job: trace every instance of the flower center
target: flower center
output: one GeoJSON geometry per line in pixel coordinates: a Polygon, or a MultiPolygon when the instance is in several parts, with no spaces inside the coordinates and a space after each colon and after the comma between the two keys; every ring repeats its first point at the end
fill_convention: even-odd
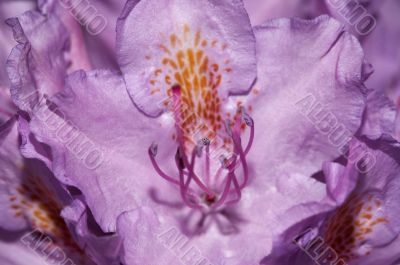
{"type": "Polygon", "coordinates": [[[211,139],[206,136],[197,142],[191,150],[187,142],[188,136],[182,127],[182,114],[181,110],[182,104],[182,90],[180,85],[174,85],[171,89],[173,96],[175,123],[178,147],[175,154],[175,162],[177,170],[177,176],[173,177],[168,175],[161,169],[156,160],[158,146],[155,142],[149,148],[148,153],[155,170],[162,178],[179,188],[181,197],[184,203],[189,207],[201,210],[214,210],[223,206],[235,204],[240,201],[242,190],[246,187],[249,177],[248,167],[246,158],[252,146],[254,135],[254,123],[252,119],[243,108],[239,108],[233,120],[227,120],[225,123],[225,131],[227,136],[229,136],[233,147],[229,156],[220,154],[219,159],[221,164],[214,174],[211,174],[211,159],[218,152],[217,137],[211,139]],[[244,149],[241,140],[242,127],[243,121],[250,129],[249,141],[244,149]],[[203,176],[201,178],[196,171],[196,163],[200,159],[205,168],[203,176]],[[237,172],[240,167],[242,170],[242,177],[238,178],[237,172]]]}
{"type": "MultiPolygon", "coordinates": [[[[31,174],[29,170],[25,170],[27,176],[22,183],[18,186],[13,194],[9,196],[10,206],[14,213],[15,217],[22,218],[26,218],[29,222],[32,229],[37,229],[49,236],[54,240],[53,244],[67,251],[75,259],[84,262],[88,262],[84,252],[75,242],[64,220],[60,217],[61,207],[53,192],[44,184],[40,178],[31,174]]],[[[50,246],[45,249],[52,250],[52,246],[50,246]]]]}
{"type": "Polygon", "coordinates": [[[367,240],[368,236],[372,234],[379,224],[384,224],[388,222],[382,214],[382,201],[378,196],[371,194],[352,194],[345,204],[341,206],[329,220],[327,226],[325,237],[327,244],[333,248],[344,261],[348,262],[361,256],[368,255],[372,247],[364,244],[367,240]]]}

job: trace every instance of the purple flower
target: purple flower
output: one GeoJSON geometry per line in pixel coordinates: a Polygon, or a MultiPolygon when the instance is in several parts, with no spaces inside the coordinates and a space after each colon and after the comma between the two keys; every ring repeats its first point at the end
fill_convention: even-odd
{"type": "MultiPolygon", "coordinates": [[[[0,92],[0,122],[1,192],[0,239],[5,240],[13,236],[6,248],[15,248],[24,258],[40,234],[50,238],[65,256],[80,264],[230,264],[234,265],[330,264],[393,264],[400,258],[397,252],[400,228],[398,224],[399,158],[395,103],[397,94],[395,49],[390,44],[397,42],[390,16],[377,16],[382,23],[368,36],[357,36],[366,50],[366,59],[359,41],[344,29],[354,30],[343,15],[352,11],[349,3],[339,10],[329,1],[292,1],[284,6],[277,0],[262,4],[254,0],[198,1],[170,0],[128,0],[124,8],[116,1],[87,1],[88,10],[72,1],[40,0],[37,9],[7,20],[17,42],[7,61],[13,107],[6,93],[0,92]],[[102,30],[95,32],[91,26],[94,15],[88,16],[93,11],[107,22],[102,30]],[[282,16],[314,17],[322,13],[330,13],[345,25],[325,15],[312,20],[292,19],[269,19],[282,16]],[[372,73],[369,58],[380,69],[385,69],[364,85],[372,73]],[[376,57],[377,47],[384,47],[390,56],[376,57]],[[387,45],[380,40],[386,37],[391,40],[387,45]]],[[[394,2],[368,1],[368,12],[387,14],[398,7],[394,2]]],[[[42,248],[35,250],[49,255],[37,260],[37,264],[61,258],[42,248]]],[[[10,260],[6,252],[0,250],[0,261],[19,265],[19,260],[10,260]]],[[[0,75],[0,86],[8,85],[0,75]]]]}
{"type": "Polygon", "coordinates": [[[324,167],[324,177],[327,184],[327,197],[323,200],[291,209],[287,214],[293,214],[306,211],[309,215],[283,233],[276,242],[272,254],[261,263],[267,265],[280,264],[312,264],[316,262],[322,264],[394,264],[399,259],[400,255],[397,250],[400,243],[398,238],[400,233],[398,201],[400,185],[399,171],[400,163],[398,142],[380,139],[378,140],[362,142],[354,141],[350,149],[348,164],[344,166],[338,163],[327,163],[324,167]],[[364,159],[355,164],[350,160],[361,155],[364,159]]]}
{"type": "Polygon", "coordinates": [[[63,80],[67,74],[79,69],[90,69],[90,63],[83,44],[83,37],[79,24],[54,1],[41,2],[40,11],[29,11],[17,17],[7,19],[6,22],[11,28],[15,39],[18,44],[12,50],[8,58],[6,66],[7,71],[11,84],[11,95],[14,103],[19,109],[30,112],[33,108],[43,96],[51,96],[58,92],[63,86],[63,80]]]}
{"type": "MultiPolygon", "coordinates": [[[[40,257],[35,264],[44,264],[48,262],[71,262],[75,264],[93,264],[89,256],[98,264],[108,264],[116,258],[110,249],[119,241],[114,235],[106,235],[100,231],[96,231],[93,226],[89,228],[92,217],[90,212],[82,202],[80,196],[73,193],[65,186],[59,183],[43,163],[35,159],[27,159],[22,156],[18,146],[22,144],[22,153],[29,158],[34,143],[36,149],[44,148],[37,143],[27,142],[26,121],[20,119],[20,132],[22,139],[18,133],[17,123],[15,117],[1,126],[0,131],[1,182],[0,189],[1,210],[0,225],[1,229],[0,238],[14,244],[16,249],[25,256],[29,256],[29,253],[35,252],[40,257]]],[[[45,150],[41,149],[42,154],[45,154],[45,150]]],[[[1,258],[7,256],[0,254],[1,258]]]]}
{"type": "Polygon", "coordinates": [[[71,58],[77,60],[79,65],[76,65],[75,69],[105,68],[118,69],[115,52],[115,30],[117,19],[123,8],[125,1],[113,0],[88,0],[84,1],[72,0],[67,1],[49,0],[41,0],[37,2],[40,8],[46,13],[57,14],[68,28],[70,32],[73,49],[71,51],[71,58]]]}
{"type": "MultiPolygon", "coordinates": [[[[0,11],[0,40],[1,38],[0,45],[1,43],[0,52],[0,62],[2,66],[4,65],[11,49],[15,44],[13,41],[12,34],[9,30],[7,26],[4,22],[8,17],[20,14],[27,10],[32,9],[34,5],[33,1],[23,1],[18,2],[14,1],[2,1],[0,4],[1,13],[0,11]]],[[[4,67],[1,67],[0,72],[0,86],[1,90],[5,90],[9,83],[6,71],[5,71],[4,67]]]]}
{"type": "MultiPolygon", "coordinates": [[[[4,122],[10,118],[15,112],[15,108],[10,98],[9,85],[9,81],[5,67],[1,67],[0,70],[0,124],[4,122]]],[[[8,56],[12,48],[15,44],[12,37],[12,33],[9,28],[5,23],[0,23],[0,62],[2,66],[5,65],[8,56]]],[[[20,2],[16,3],[15,1],[9,1],[0,3],[0,21],[2,22],[9,16],[16,14],[21,13],[25,10],[29,9],[33,7],[33,2],[29,1],[20,2]]]]}
{"type": "MultiPolygon", "coordinates": [[[[161,264],[192,260],[214,264],[256,264],[269,253],[274,234],[287,228],[289,222],[296,222],[297,218],[280,219],[281,214],[296,205],[321,199],[326,195],[324,184],[308,177],[319,170],[324,161],[330,161],[340,155],[338,147],[346,138],[333,142],[320,130],[321,124],[318,115],[305,112],[310,99],[325,107],[352,136],[359,128],[365,102],[364,89],[363,55],[360,45],[335,21],[324,16],[311,21],[282,19],[271,21],[261,27],[253,28],[241,1],[207,1],[203,3],[179,1],[128,1],[117,25],[117,56],[124,78],[110,71],[76,72],[67,77],[63,91],[37,105],[31,116],[30,130],[37,140],[51,147],[51,157],[45,161],[60,182],[80,190],[96,221],[104,232],[116,232],[122,241],[121,260],[124,264],[161,264]]],[[[41,157],[39,152],[32,150],[32,155],[41,157]]]]}

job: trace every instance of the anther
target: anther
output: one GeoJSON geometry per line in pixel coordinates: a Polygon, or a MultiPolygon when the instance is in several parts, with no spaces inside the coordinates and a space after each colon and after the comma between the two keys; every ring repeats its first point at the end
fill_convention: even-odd
{"type": "Polygon", "coordinates": [[[161,169],[155,159],[157,152],[158,149],[157,144],[153,143],[149,148],[148,151],[150,159],[154,168],[159,175],[166,180],[174,184],[179,185],[180,185],[179,181],[177,180],[176,180],[168,175],[162,170],[161,169]]]}
{"type": "Polygon", "coordinates": [[[252,146],[254,140],[255,130],[254,125],[254,121],[250,115],[244,111],[243,113],[242,111],[242,117],[246,124],[246,125],[250,127],[250,131],[249,140],[247,145],[244,151],[244,155],[246,156],[249,152],[252,146]]]}
{"type": "Polygon", "coordinates": [[[209,184],[210,182],[210,148],[211,141],[206,137],[207,138],[203,138],[203,143],[205,146],[206,151],[205,164],[205,175],[206,183],[209,184]]]}
{"type": "Polygon", "coordinates": [[[210,145],[210,139],[206,137],[203,137],[205,138],[201,138],[203,139],[201,140],[204,146],[206,146],[210,145]]]}
{"type": "Polygon", "coordinates": [[[204,143],[204,138],[201,140],[197,142],[199,143],[195,146],[196,150],[196,154],[198,158],[199,156],[199,159],[202,155],[203,150],[204,146],[207,146],[204,143]]]}
{"type": "Polygon", "coordinates": [[[156,143],[152,143],[149,149],[149,152],[151,156],[155,157],[157,155],[158,149],[158,145],[156,143]]]}
{"type": "Polygon", "coordinates": [[[250,115],[245,111],[243,111],[245,110],[241,111],[242,118],[247,126],[252,127],[254,126],[254,122],[250,115]]]}
{"type": "Polygon", "coordinates": [[[223,168],[227,168],[228,164],[227,162],[227,158],[223,155],[220,155],[219,160],[221,164],[222,169],[223,168]]]}
{"type": "Polygon", "coordinates": [[[200,140],[199,140],[197,145],[195,146],[196,150],[196,155],[199,157],[203,156],[202,155],[203,149],[204,147],[208,147],[210,144],[210,140],[206,137],[205,137],[200,140]]]}

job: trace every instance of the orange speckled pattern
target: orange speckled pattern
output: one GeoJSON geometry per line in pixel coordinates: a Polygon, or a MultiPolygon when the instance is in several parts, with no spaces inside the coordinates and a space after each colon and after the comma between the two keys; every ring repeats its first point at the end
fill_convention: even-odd
{"type": "MultiPolygon", "coordinates": [[[[165,90],[168,98],[172,97],[171,87],[178,84],[182,90],[181,119],[182,121],[180,125],[184,134],[185,140],[193,143],[193,134],[199,134],[214,141],[216,136],[220,130],[224,128],[223,123],[228,113],[222,113],[221,104],[225,99],[226,95],[221,95],[218,90],[226,75],[234,73],[227,58],[215,58],[229,48],[228,44],[219,42],[218,40],[210,40],[202,37],[201,30],[192,31],[186,24],[179,34],[170,34],[166,39],[166,44],[159,45],[159,49],[164,53],[164,56],[158,64],[160,68],[155,68],[147,84],[151,88],[150,93],[152,96],[165,90]]],[[[163,102],[165,108],[171,105],[170,99],[163,102]]],[[[229,144],[230,138],[228,137],[221,139],[225,144],[229,144]]],[[[152,60],[152,55],[144,55],[146,60],[152,60]]]]}
{"type": "Polygon", "coordinates": [[[60,216],[62,207],[57,200],[54,194],[42,181],[40,177],[31,174],[28,170],[24,170],[27,176],[21,184],[16,189],[14,194],[9,196],[10,204],[15,216],[21,218],[26,218],[29,222],[32,229],[37,229],[52,238],[54,244],[73,256],[74,261],[80,261],[80,264],[85,264],[85,257],[84,253],[71,236],[70,232],[66,224],[60,216]]]}
{"type": "Polygon", "coordinates": [[[353,193],[349,198],[335,213],[328,221],[325,236],[326,243],[336,251],[339,257],[348,262],[355,259],[361,255],[369,255],[368,249],[363,253],[355,252],[361,245],[366,238],[373,232],[377,225],[387,223],[386,218],[379,213],[382,205],[382,200],[371,194],[359,194],[353,193]]]}

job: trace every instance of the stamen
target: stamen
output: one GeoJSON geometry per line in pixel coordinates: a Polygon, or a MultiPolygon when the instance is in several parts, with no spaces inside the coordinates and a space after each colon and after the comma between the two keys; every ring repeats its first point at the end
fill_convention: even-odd
{"type": "Polygon", "coordinates": [[[161,177],[180,187],[180,194],[185,205],[195,209],[203,210],[204,207],[214,209],[218,208],[224,205],[229,205],[234,204],[240,201],[242,194],[242,190],[247,185],[249,178],[249,171],[246,157],[252,146],[254,139],[254,121],[246,112],[243,107],[238,109],[233,121],[225,120],[225,130],[232,140],[233,144],[233,155],[228,158],[222,155],[220,158],[221,165],[215,173],[213,178],[211,178],[211,172],[210,153],[211,143],[210,139],[206,137],[202,138],[192,150],[190,154],[188,153],[183,130],[181,126],[183,117],[181,111],[182,98],[180,85],[176,85],[171,88],[173,96],[175,124],[177,135],[178,147],[175,156],[175,161],[178,171],[179,181],[164,173],[157,163],[155,158],[158,151],[158,145],[152,144],[149,148],[149,156],[156,171],[161,177]],[[205,148],[204,175],[202,179],[196,174],[195,169],[196,158],[202,158],[204,148],[205,148]],[[242,146],[241,134],[243,122],[250,128],[250,133],[249,140],[244,150],[242,146]],[[240,163],[243,171],[243,182],[239,183],[238,178],[235,172],[240,163]],[[223,172],[226,172],[225,179],[219,180],[223,172]],[[190,187],[194,185],[198,188],[190,187]],[[212,185],[212,190],[209,186],[212,185]]]}
{"type": "Polygon", "coordinates": [[[158,165],[158,164],[155,159],[157,152],[157,148],[158,150],[157,144],[153,143],[149,148],[148,153],[153,166],[158,174],[163,178],[168,181],[174,184],[179,185],[179,181],[176,180],[164,173],[158,165]]]}
{"type": "Polygon", "coordinates": [[[219,160],[221,164],[221,168],[223,169],[227,169],[231,168],[233,163],[236,158],[235,156],[230,157],[229,159],[227,158],[223,155],[222,154],[219,158],[219,160]]]}
{"type": "MultiPolygon", "coordinates": [[[[184,144],[183,133],[181,129],[181,116],[180,118],[181,110],[181,89],[180,85],[175,85],[172,87],[173,99],[174,107],[175,121],[178,138],[178,142],[180,143],[180,149],[183,149],[184,144]]],[[[187,158],[185,154],[184,150],[180,150],[180,152],[181,160],[188,170],[189,172],[189,178],[193,178],[194,181],[198,184],[201,189],[209,195],[212,196],[214,195],[201,181],[198,177],[194,172],[193,170],[194,166],[190,166],[187,158]]],[[[181,164],[177,167],[182,166],[181,164]]]]}
{"type": "Polygon", "coordinates": [[[212,204],[212,208],[216,209],[217,208],[222,205],[225,201],[229,193],[230,188],[232,180],[231,174],[228,174],[227,178],[226,179],[225,186],[222,194],[219,200],[213,205],[212,204]]]}
{"type": "Polygon", "coordinates": [[[158,149],[158,145],[156,143],[152,143],[152,144],[149,149],[150,155],[154,157],[157,155],[158,149]]]}
{"type": "Polygon", "coordinates": [[[222,154],[219,158],[219,160],[221,164],[221,168],[227,168],[228,164],[227,161],[228,159],[223,155],[222,154]]]}
{"type": "Polygon", "coordinates": [[[200,188],[201,189],[210,196],[214,196],[214,193],[207,188],[206,186],[199,178],[195,173],[194,170],[194,164],[196,153],[195,148],[192,153],[192,158],[193,164],[189,164],[188,160],[186,156],[183,152],[184,151],[178,152],[177,151],[177,155],[179,153],[184,164],[188,170],[189,174],[189,177],[193,179],[200,188]]]}
{"type": "Polygon", "coordinates": [[[234,156],[229,159],[227,158],[223,155],[222,154],[219,158],[221,165],[218,169],[213,178],[216,181],[220,178],[222,173],[225,170],[223,169],[227,169],[230,167],[236,167],[236,161],[234,164],[233,161],[235,158],[236,160],[235,156],[234,156]]]}
{"type": "Polygon", "coordinates": [[[238,136],[234,137],[233,138],[233,142],[235,146],[235,150],[236,150],[238,154],[242,165],[243,171],[243,175],[244,175],[243,179],[243,183],[240,185],[240,189],[242,189],[247,185],[248,179],[248,167],[244,152],[243,151],[243,150],[240,143],[240,137],[238,136]]]}
{"type": "Polygon", "coordinates": [[[225,120],[224,125],[225,125],[225,129],[227,133],[231,138],[232,136],[232,130],[231,128],[232,124],[230,120],[225,120]]]}
{"type": "MultiPolygon", "coordinates": [[[[187,196],[188,194],[188,190],[184,180],[184,175],[182,169],[179,170],[180,186],[180,191],[183,202],[188,206],[192,208],[199,209],[203,208],[198,204],[190,202],[187,196]]],[[[190,181],[190,179],[188,179],[187,183],[191,182],[190,181]]]]}
{"type": "Polygon", "coordinates": [[[242,108],[241,112],[242,118],[247,126],[252,127],[254,126],[254,122],[250,115],[244,110],[242,108]]]}
{"type": "Polygon", "coordinates": [[[225,203],[228,205],[234,204],[240,201],[241,197],[241,189],[237,180],[236,176],[233,171],[232,173],[229,174],[232,174],[232,180],[234,185],[235,191],[237,194],[237,198],[227,202],[225,203]]]}
{"type": "Polygon", "coordinates": [[[236,162],[236,156],[233,161],[230,165],[227,165],[227,170],[228,168],[229,172],[227,176],[224,189],[220,199],[211,207],[215,209],[222,205],[223,205],[229,194],[231,184],[233,180],[233,176],[232,173],[234,170],[236,162]]]}
{"type": "MultiPolygon", "coordinates": [[[[192,203],[188,198],[189,193],[188,192],[190,183],[192,179],[192,174],[190,170],[189,169],[188,176],[186,183],[184,179],[184,174],[183,170],[185,167],[183,160],[182,149],[178,147],[176,155],[176,162],[178,169],[180,182],[179,180],[180,190],[181,196],[185,204],[192,208],[199,209],[203,208],[197,203],[192,203]]],[[[195,149],[192,154],[191,162],[188,168],[190,168],[194,166],[196,156],[195,155],[195,149]]],[[[192,198],[193,200],[193,196],[191,196],[192,198]]]]}
{"type": "Polygon", "coordinates": [[[210,143],[211,143],[209,139],[207,138],[203,138],[203,143],[205,146],[206,151],[205,162],[205,177],[207,185],[211,184],[210,183],[210,143]]]}
{"type": "MultiPolygon", "coordinates": [[[[240,189],[242,189],[247,185],[248,179],[248,167],[246,159],[246,155],[242,148],[240,134],[240,128],[241,120],[238,115],[235,120],[234,129],[232,133],[231,137],[233,141],[235,153],[239,155],[240,161],[242,165],[243,171],[243,182],[240,186],[240,189]]],[[[242,108],[238,109],[238,111],[241,115],[241,117],[245,120],[246,124],[253,125],[251,128],[254,128],[254,123],[252,119],[243,109],[244,108],[242,108]]],[[[250,138],[249,145],[245,148],[247,149],[248,147],[250,151],[250,149],[254,136],[253,134],[250,138]]],[[[254,131],[252,129],[253,133],[254,135],[254,131]]]]}
{"type": "Polygon", "coordinates": [[[210,141],[206,136],[205,138],[201,138],[203,139],[201,140],[203,145],[205,146],[209,146],[210,145],[210,141]]]}
{"type": "Polygon", "coordinates": [[[254,133],[255,131],[254,126],[254,122],[253,120],[247,112],[243,111],[242,112],[242,117],[245,122],[245,123],[249,128],[250,126],[250,132],[249,141],[244,151],[246,157],[250,150],[254,140],[254,133]]]}
{"type": "Polygon", "coordinates": [[[195,146],[196,152],[197,157],[201,158],[203,152],[203,148],[204,146],[202,141],[199,141],[197,145],[195,146]]]}

